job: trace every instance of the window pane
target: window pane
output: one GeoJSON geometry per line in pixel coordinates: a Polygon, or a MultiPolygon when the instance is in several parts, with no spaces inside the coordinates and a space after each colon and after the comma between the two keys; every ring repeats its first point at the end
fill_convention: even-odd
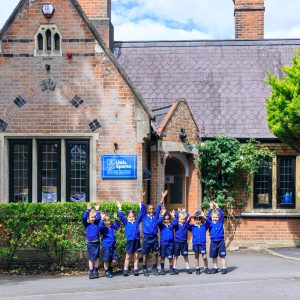
{"type": "Polygon", "coordinates": [[[89,145],[87,141],[77,142],[67,141],[67,177],[67,201],[74,202],[82,202],[89,201],[88,197],[89,191],[89,182],[88,178],[89,172],[89,145]]]}
{"type": "Polygon", "coordinates": [[[268,208],[272,207],[272,169],[270,166],[271,159],[269,158],[264,161],[262,161],[262,163],[257,173],[255,173],[254,180],[254,207],[256,208],[263,207],[268,208]]]}
{"type": "Polygon", "coordinates": [[[44,141],[39,141],[39,159],[40,157],[39,166],[39,198],[43,202],[56,202],[60,200],[60,142],[44,141]]]}
{"type": "Polygon", "coordinates": [[[38,34],[37,40],[38,42],[38,50],[43,51],[43,38],[42,34],[38,34]]]}
{"type": "Polygon", "coordinates": [[[54,36],[54,50],[59,51],[60,49],[60,38],[58,33],[57,32],[54,36]]]}
{"type": "Polygon", "coordinates": [[[174,183],[172,184],[170,184],[170,204],[182,204],[183,201],[182,200],[183,193],[182,186],[183,180],[182,176],[174,176],[174,183]]]}
{"type": "Polygon", "coordinates": [[[9,162],[10,168],[9,172],[10,190],[10,202],[24,202],[26,203],[31,202],[31,154],[31,141],[10,141],[9,150],[9,162]]]}
{"type": "Polygon", "coordinates": [[[277,194],[278,206],[288,208],[295,208],[295,157],[278,157],[278,163],[277,194]]]}
{"type": "Polygon", "coordinates": [[[48,28],[48,30],[46,30],[46,43],[47,47],[46,47],[49,52],[51,49],[51,41],[52,43],[51,38],[52,40],[51,33],[51,32],[48,28]]]}

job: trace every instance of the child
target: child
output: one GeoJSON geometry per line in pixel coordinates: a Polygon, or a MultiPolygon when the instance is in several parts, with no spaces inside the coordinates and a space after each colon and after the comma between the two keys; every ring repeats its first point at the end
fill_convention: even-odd
{"type": "Polygon", "coordinates": [[[189,215],[184,209],[182,209],[176,213],[176,216],[174,210],[171,215],[174,219],[172,223],[172,225],[175,231],[174,257],[174,261],[173,274],[178,274],[178,270],[176,268],[177,263],[179,255],[181,254],[184,258],[186,266],[186,270],[187,274],[192,274],[192,271],[190,270],[189,263],[188,254],[187,233],[187,229],[189,225],[190,216],[189,215]]]}
{"type": "Polygon", "coordinates": [[[198,210],[193,218],[194,220],[194,224],[189,224],[188,229],[192,234],[192,238],[193,250],[195,254],[196,275],[200,275],[201,274],[200,270],[199,257],[199,252],[200,254],[201,252],[204,265],[204,271],[207,275],[208,273],[208,263],[206,251],[206,232],[208,228],[208,224],[203,214],[199,211],[198,210]]]}
{"type": "MultiPolygon", "coordinates": [[[[116,230],[120,227],[120,222],[116,222],[113,224],[111,224],[110,218],[108,215],[104,215],[103,219],[104,220],[100,222],[99,227],[100,232],[102,236],[102,255],[104,263],[105,275],[105,277],[110,278],[114,277],[113,276],[113,268],[116,262],[117,258],[117,253],[115,239],[115,234],[116,230]]],[[[114,218],[116,219],[118,214],[114,214],[114,218]]]]}
{"type": "Polygon", "coordinates": [[[99,264],[99,254],[100,248],[99,235],[99,231],[98,227],[101,217],[99,210],[99,204],[96,205],[96,211],[92,208],[91,204],[88,204],[87,208],[82,217],[82,222],[84,226],[86,231],[87,241],[87,249],[89,261],[89,279],[99,278],[99,272],[98,274],[99,264]]]}
{"type": "Polygon", "coordinates": [[[160,275],[164,275],[166,274],[164,266],[165,264],[165,258],[167,257],[169,260],[171,275],[173,275],[173,266],[174,244],[174,234],[173,227],[171,224],[171,217],[170,213],[167,213],[165,208],[163,208],[161,215],[161,216],[158,222],[158,226],[160,230],[160,244],[161,268],[160,275]]]}
{"type": "Polygon", "coordinates": [[[213,261],[213,268],[210,274],[214,274],[218,272],[217,261],[217,257],[219,256],[221,260],[222,269],[221,274],[226,274],[227,273],[225,257],[226,257],[226,251],[224,239],[224,229],[223,225],[224,221],[224,215],[221,209],[220,210],[215,202],[211,203],[211,208],[208,213],[207,220],[209,224],[209,229],[211,242],[210,247],[210,256],[213,261]]]}
{"type": "MultiPolygon", "coordinates": [[[[126,255],[124,264],[124,268],[123,272],[124,276],[129,276],[128,270],[131,257],[134,256],[134,275],[137,276],[139,275],[138,270],[138,255],[141,248],[140,241],[140,234],[139,225],[143,217],[146,212],[145,206],[142,198],[140,205],[140,211],[137,219],[135,221],[135,216],[133,211],[129,211],[126,219],[122,212],[122,206],[119,201],[117,204],[119,210],[118,215],[123,223],[125,227],[125,234],[127,242],[126,243],[126,255]]],[[[145,193],[142,193],[143,197],[144,197],[145,193]]]]}
{"type": "Polygon", "coordinates": [[[147,269],[147,257],[152,249],[153,255],[153,261],[152,272],[155,276],[159,275],[157,268],[159,247],[158,242],[158,222],[159,216],[164,199],[168,191],[162,193],[161,200],[157,207],[157,208],[154,214],[154,209],[153,205],[147,205],[147,214],[143,218],[143,272],[144,276],[149,276],[147,269]]]}

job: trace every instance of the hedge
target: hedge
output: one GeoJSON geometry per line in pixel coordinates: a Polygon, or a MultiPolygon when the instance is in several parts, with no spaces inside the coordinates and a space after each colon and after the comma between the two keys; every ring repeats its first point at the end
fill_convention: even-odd
{"type": "MultiPolygon", "coordinates": [[[[77,251],[86,247],[86,240],[84,227],[81,221],[82,215],[87,206],[87,203],[36,203],[32,204],[20,203],[10,203],[8,204],[0,204],[0,257],[1,265],[5,264],[7,269],[9,269],[13,261],[17,259],[16,252],[17,248],[36,248],[44,251],[48,257],[53,267],[57,266],[59,267],[63,266],[67,252],[75,253],[77,251]]],[[[116,235],[117,239],[117,250],[119,257],[125,253],[125,245],[124,228],[121,226],[116,235]]],[[[113,213],[118,211],[115,203],[100,203],[100,212],[107,213],[113,218],[113,213]]],[[[136,204],[130,203],[123,203],[123,212],[132,209],[137,213],[140,207],[136,204]]],[[[95,202],[91,204],[95,207],[95,202]]]]}

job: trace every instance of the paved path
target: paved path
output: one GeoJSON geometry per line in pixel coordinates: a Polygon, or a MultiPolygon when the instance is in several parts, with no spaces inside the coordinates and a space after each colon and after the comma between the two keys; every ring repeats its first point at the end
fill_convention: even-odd
{"type": "Polygon", "coordinates": [[[287,247],[285,248],[276,248],[270,249],[274,252],[280,255],[281,255],[292,258],[300,260],[300,247],[287,247]]]}
{"type": "Polygon", "coordinates": [[[296,261],[261,253],[235,253],[228,256],[228,268],[229,272],[226,276],[219,273],[212,275],[202,274],[198,276],[194,273],[190,275],[183,272],[176,276],[152,276],[145,278],[141,275],[137,277],[131,276],[127,278],[118,275],[112,279],[101,278],[97,280],[88,280],[86,276],[44,277],[19,276],[13,277],[0,277],[0,299],[18,299],[22,300],[61,299],[107,299],[111,300],[118,299],[126,300],[143,299],[160,299],[198,299],[202,298],[209,299],[261,299],[265,300],[272,299],[300,299],[300,261],[296,261]]]}

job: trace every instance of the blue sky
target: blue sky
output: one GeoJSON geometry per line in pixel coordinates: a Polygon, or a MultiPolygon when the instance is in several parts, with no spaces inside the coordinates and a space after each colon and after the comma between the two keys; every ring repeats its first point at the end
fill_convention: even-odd
{"type": "MultiPolygon", "coordinates": [[[[196,39],[230,39],[234,38],[234,28],[233,5],[232,0],[112,0],[112,21],[115,27],[115,40],[173,40],[196,39]]],[[[266,11],[265,16],[265,38],[300,38],[300,20],[299,16],[300,6],[300,0],[265,0],[266,11]]],[[[19,0],[0,0],[0,26],[1,28],[17,4],[19,0]]]]}

